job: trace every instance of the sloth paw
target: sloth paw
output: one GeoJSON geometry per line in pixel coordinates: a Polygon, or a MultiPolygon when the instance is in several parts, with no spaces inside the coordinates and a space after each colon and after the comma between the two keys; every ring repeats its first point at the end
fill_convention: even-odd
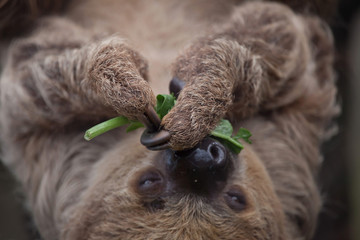
{"type": "Polygon", "coordinates": [[[140,54],[130,48],[120,38],[114,37],[103,41],[98,45],[92,49],[93,53],[90,56],[87,73],[93,89],[100,100],[110,107],[114,108],[119,115],[125,116],[131,119],[139,119],[147,110],[149,106],[154,106],[156,101],[152,90],[147,81],[147,64],[140,54]]]}

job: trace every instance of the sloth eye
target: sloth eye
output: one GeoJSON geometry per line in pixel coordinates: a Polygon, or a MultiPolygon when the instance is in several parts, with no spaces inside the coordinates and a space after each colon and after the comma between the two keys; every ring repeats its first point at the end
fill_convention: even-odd
{"type": "Polygon", "coordinates": [[[241,211],[245,209],[247,204],[246,199],[244,194],[241,190],[237,189],[233,189],[225,193],[224,198],[226,203],[229,207],[235,211],[241,211]]]}
{"type": "Polygon", "coordinates": [[[151,197],[161,193],[164,187],[164,180],[162,176],[159,172],[155,170],[150,170],[152,171],[148,171],[141,175],[139,179],[138,178],[137,191],[142,195],[151,197]]]}

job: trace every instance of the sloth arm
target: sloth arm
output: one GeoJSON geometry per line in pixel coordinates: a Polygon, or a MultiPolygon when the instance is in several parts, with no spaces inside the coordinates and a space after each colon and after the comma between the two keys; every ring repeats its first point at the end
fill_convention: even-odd
{"type": "Polygon", "coordinates": [[[87,142],[82,138],[85,128],[105,119],[119,115],[123,115],[136,120],[150,105],[155,105],[155,98],[147,81],[147,63],[138,53],[127,46],[120,37],[103,38],[88,32],[66,19],[58,18],[41,19],[39,26],[30,35],[13,43],[10,47],[6,65],[1,76],[1,106],[0,111],[2,159],[21,182],[37,226],[43,236],[47,239],[57,239],[59,232],[64,226],[73,212],[76,204],[80,202],[81,193],[86,189],[94,167],[106,151],[119,141],[118,135],[113,134],[87,142]]]}
{"type": "Polygon", "coordinates": [[[333,116],[335,91],[332,67],[332,40],[331,36],[320,20],[298,16],[287,7],[277,3],[256,3],[246,4],[235,8],[228,22],[209,35],[197,40],[177,58],[173,65],[173,76],[186,83],[178,98],[177,104],[163,120],[162,124],[172,135],[170,145],[175,149],[189,148],[194,146],[209,133],[224,115],[234,123],[258,115],[268,116],[274,113],[284,113],[280,115],[298,114],[311,123],[311,127],[320,128],[333,116]]]}
{"type": "Polygon", "coordinates": [[[24,135],[39,131],[53,130],[64,127],[77,120],[92,122],[119,115],[123,115],[135,120],[143,113],[149,104],[155,105],[155,97],[147,81],[147,64],[140,54],[128,47],[121,38],[117,37],[102,38],[88,32],[67,20],[59,18],[50,18],[42,21],[29,37],[18,40],[10,46],[8,60],[1,78],[2,121],[10,131],[19,135],[24,135]]]}
{"type": "Polygon", "coordinates": [[[256,2],[237,7],[228,22],[211,34],[196,41],[178,57],[173,66],[173,76],[185,82],[185,86],[180,93],[176,105],[162,121],[163,127],[172,134],[170,145],[176,149],[189,148],[195,145],[213,129],[221,118],[226,117],[236,126],[243,124],[251,130],[253,142],[251,146],[263,162],[272,180],[276,192],[279,197],[287,217],[286,228],[292,239],[310,239],[314,230],[318,213],[321,207],[321,198],[315,181],[317,172],[321,163],[320,144],[333,133],[331,126],[331,120],[339,111],[336,101],[335,75],[333,71],[333,44],[330,32],[324,23],[315,17],[297,15],[285,6],[279,4],[256,2]]]}

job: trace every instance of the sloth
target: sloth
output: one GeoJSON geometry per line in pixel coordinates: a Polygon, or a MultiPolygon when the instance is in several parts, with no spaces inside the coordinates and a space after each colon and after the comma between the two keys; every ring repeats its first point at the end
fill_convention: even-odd
{"type": "Polygon", "coordinates": [[[311,239],[321,207],[321,195],[316,183],[317,174],[322,161],[320,144],[334,133],[332,120],[339,112],[336,97],[332,36],[326,24],[318,16],[298,13],[281,3],[255,1],[112,1],[70,1],[62,15],[42,17],[31,23],[26,32],[12,40],[7,49],[1,80],[1,103],[0,112],[2,160],[13,173],[21,185],[36,226],[43,239],[85,239],[89,240],[142,239],[231,239],[264,240],[311,239]],[[252,144],[246,144],[240,154],[235,154],[209,134],[222,118],[228,119],[236,130],[244,126],[252,132],[252,144]],[[143,122],[152,134],[142,135],[142,129],[127,134],[123,128],[111,131],[88,142],[83,139],[84,131],[95,124],[118,115],[143,122]],[[166,93],[169,87],[178,98],[173,109],[160,121],[154,113],[155,93],[166,93]]]}

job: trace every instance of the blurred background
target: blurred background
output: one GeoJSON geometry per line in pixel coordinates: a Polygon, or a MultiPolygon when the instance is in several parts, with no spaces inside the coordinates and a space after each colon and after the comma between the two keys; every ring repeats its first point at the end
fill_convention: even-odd
{"type": "MultiPolygon", "coordinates": [[[[335,66],[338,76],[339,100],[342,106],[342,114],[337,120],[339,128],[338,134],[323,146],[324,163],[319,176],[319,185],[324,198],[324,208],[320,215],[319,222],[314,240],[360,240],[360,0],[339,0],[337,6],[334,10],[334,16],[327,18],[334,34],[337,52],[335,66]]],[[[32,224],[30,215],[26,210],[22,203],[23,198],[20,189],[9,172],[0,162],[0,240],[31,240],[40,238],[32,224]]],[[[317,11],[321,12],[326,5],[326,0],[319,0],[317,11]]],[[[295,0],[296,4],[301,4],[301,1],[295,0]]],[[[0,1],[0,8],[2,3],[7,1],[0,1]]]]}
{"type": "Polygon", "coordinates": [[[335,38],[336,49],[337,49],[335,66],[338,76],[337,82],[339,93],[339,100],[342,106],[342,113],[338,120],[339,131],[337,135],[323,146],[324,160],[323,168],[321,170],[319,180],[324,199],[324,207],[319,219],[319,224],[314,239],[319,240],[360,240],[360,124],[360,30],[360,0],[340,0],[336,9],[336,14],[329,22],[335,38]]]}

